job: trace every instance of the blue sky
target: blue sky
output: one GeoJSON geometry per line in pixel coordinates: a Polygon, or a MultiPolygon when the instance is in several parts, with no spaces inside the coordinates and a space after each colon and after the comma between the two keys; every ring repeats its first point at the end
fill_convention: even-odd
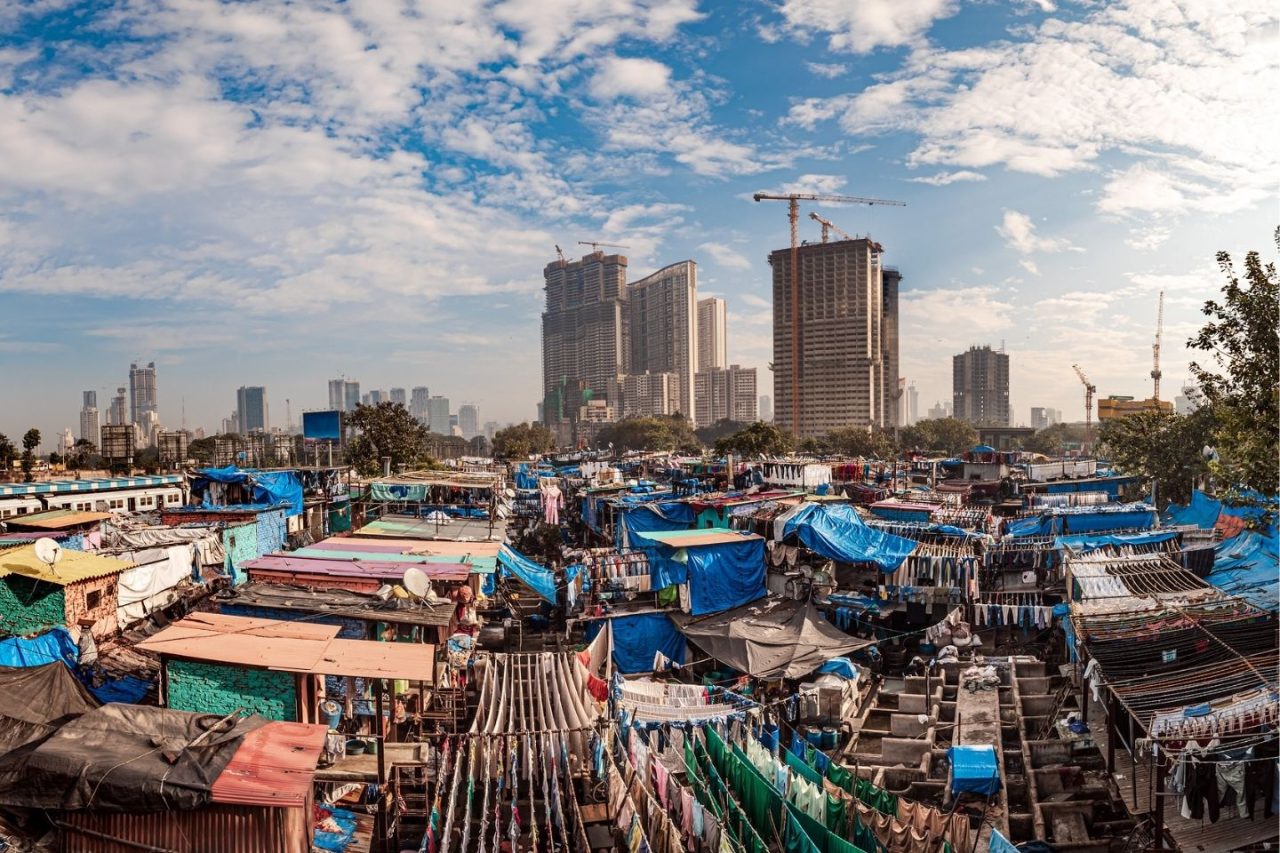
{"type": "Polygon", "coordinates": [[[1214,252],[1269,248],[1277,216],[1280,56],[1274,3],[1185,0],[962,2],[958,0],[513,0],[469,3],[144,1],[112,3],[24,0],[0,6],[0,433],[76,429],[80,390],[97,388],[102,406],[134,360],[157,362],[162,420],[211,428],[232,409],[239,384],[266,384],[274,419],[326,404],[325,380],[343,373],[370,389],[418,385],[481,408],[483,421],[529,419],[540,391],[541,267],[580,239],[627,244],[633,278],[687,256],[699,262],[701,292],[729,300],[731,360],[761,368],[761,393],[770,393],[769,250],[786,244],[785,207],[749,201],[754,190],[793,188],[905,200],[907,207],[814,207],[849,232],[873,234],[902,272],[902,373],[920,389],[921,409],[950,394],[950,356],[972,344],[1004,344],[1011,357],[1016,421],[1040,404],[1082,418],[1082,393],[1070,365],[1078,360],[1104,394],[1147,395],[1157,293],[1166,290],[1165,388],[1187,377],[1185,342],[1220,283],[1214,252]]]}

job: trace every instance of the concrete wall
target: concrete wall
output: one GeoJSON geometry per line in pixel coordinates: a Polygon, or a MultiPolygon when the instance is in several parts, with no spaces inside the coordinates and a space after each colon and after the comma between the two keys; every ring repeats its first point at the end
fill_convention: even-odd
{"type": "Polygon", "coordinates": [[[247,668],[176,659],[166,661],[167,706],[178,710],[225,715],[242,708],[271,720],[297,721],[297,703],[296,676],[292,673],[247,668]]]}
{"type": "Polygon", "coordinates": [[[68,585],[64,591],[65,610],[64,608],[65,624],[69,626],[78,624],[81,619],[93,619],[92,634],[97,638],[113,636],[118,628],[118,575],[113,574],[101,578],[91,579],[68,585]],[[93,607],[88,606],[91,593],[97,593],[97,604],[93,607]]]}
{"type": "Polygon", "coordinates": [[[56,584],[41,582],[19,575],[14,574],[0,579],[0,632],[13,635],[31,634],[48,628],[66,625],[64,589],[56,584]]]}

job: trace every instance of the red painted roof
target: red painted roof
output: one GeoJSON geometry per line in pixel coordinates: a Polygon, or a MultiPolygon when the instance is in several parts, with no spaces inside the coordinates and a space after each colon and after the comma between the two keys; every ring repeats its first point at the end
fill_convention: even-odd
{"type": "Polygon", "coordinates": [[[300,807],[305,805],[312,785],[320,753],[323,748],[327,731],[324,726],[287,722],[270,722],[246,735],[235,755],[211,786],[212,800],[217,803],[250,806],[277,807],[300,807]]]}

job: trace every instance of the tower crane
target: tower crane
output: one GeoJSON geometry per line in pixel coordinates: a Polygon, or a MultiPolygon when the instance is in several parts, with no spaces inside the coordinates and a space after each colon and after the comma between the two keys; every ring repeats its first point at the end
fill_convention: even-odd
{"type": "Polygon", "coordinates": [[[566,258],[564,252],[558,244],[555,244],[555,249],[558,256],[558,260],[562,263],[566,263],[566,258]]]}
{"type": "Polygon", "coordinates": [[[1073,368],[1081,381],[1085,388],[1085,406],[1086,410],[1085,431],[1085,444],[1091,447],[1091,431],[1093,402],[1096,391],[1096,386],[1089,381],[1081,368],[1078,364],[1073,364],[1073,368]]]}
{"type": "Polygon", "coordinates": [[[821,242],[825,244],[829,239],[829,232],[834,231],[845,239],[856,239],[830,221],[822,217],[815,212],[810,212],[808,217],[812,220],[818,222],[821,226],[821,242]]]}
{"type": "Polygon", "coordinates": [[[577,241],[578,245],[591,246],[593,253],[599,251],[599,247],[617,248],[626,249],[631,247],[617,244],[612,244],[596,241],[577,241]]]}
{"type": "Polygon", "coordinates": [[[1160,382],[1162,375],[1160,367],[1160,352],[1162,340],[1163,322],[1163,300],[1164,292],[1162,289],[1159,294],[1159,302],[1156,334],[1152,348],[1153,358],[1153,368],[1150,374],[1153,380],[1153,398],[1157,411],[1159,410],[1160,390],[1160,382]]]}
{"type": "Polygon", "coordinates": [[[832,203],[901,206],[906,206],[905,202],[882,199],[848,196],[798,193],[778,194],[758,192],[753,195],[753,200],[757,202],[769,200],[788,202],[788,216],[790,227],[790,254],[791,354],[790,376],[791,392],[791,431],[798,431],[801,423],[801,401],[799,374],[800,351],[799,268],[798,250],[799,246],[798,234],[799,200],[832,203]]]}

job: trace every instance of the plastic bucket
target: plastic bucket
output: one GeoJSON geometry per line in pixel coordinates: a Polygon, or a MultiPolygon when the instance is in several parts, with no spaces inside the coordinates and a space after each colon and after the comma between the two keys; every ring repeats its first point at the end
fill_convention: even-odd
{"type": "Polygon", "coordinates": [[[824,750],[830,750],[835,749],[838,743],[838,733],[836,729],[831,727],[821,729],[821,748],[824,750]]]}

